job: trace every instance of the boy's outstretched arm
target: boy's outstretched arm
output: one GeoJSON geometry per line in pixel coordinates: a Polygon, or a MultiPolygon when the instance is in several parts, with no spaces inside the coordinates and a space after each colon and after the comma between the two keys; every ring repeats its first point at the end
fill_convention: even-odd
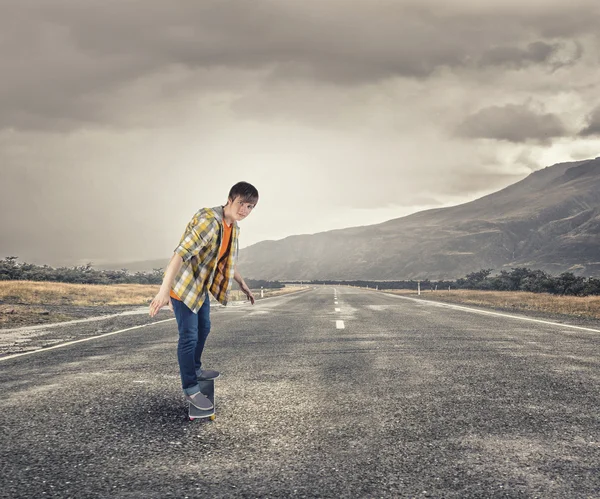
{"type": "Polygon", "coordinates": [[[255,304],[255,299],[249,288],[242,277],[239,273],[235,264],[234,267],[234,279],[239,285],[241,289],[245,294],[253,306],[254,302],[255,304]]]}
{"type": "Polygon", "coordinates": [[[171,259],[168,265],[159,291],[151,303],[149,313],[151,317],[154,317],[163,306],[168,305],[171,310],[173,310],[170,298],[170,292],[173,282],[175,276],[179,271],[182,265],[183,261],[182,257],[179,254],[175,253],[171,259]]]}

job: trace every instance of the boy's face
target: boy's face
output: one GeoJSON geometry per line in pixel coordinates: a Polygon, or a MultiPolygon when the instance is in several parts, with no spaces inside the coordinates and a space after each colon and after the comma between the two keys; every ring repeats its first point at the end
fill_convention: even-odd
{"type": "Polygon", "coordinates": [[[234,199],[229,198],[229,203],[231,207],[231,212],[233,216],[236,221],[240,221],[246,218],[252,211],[255,206],[253,203],[245,202],[241,196],[238,196],[234,199]]]}

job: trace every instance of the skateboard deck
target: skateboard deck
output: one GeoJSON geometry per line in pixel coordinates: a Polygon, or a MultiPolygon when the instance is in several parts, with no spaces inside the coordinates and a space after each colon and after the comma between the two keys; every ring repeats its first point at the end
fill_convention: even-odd
{"type": "Polygon", "coordinates": [[[213,408],[209,410],[201,410],[189,403],[189,419],[192,421],[196,419],[203,418],[208,418],[211,420],[215,420],[215,390],[214,392],[215,384],[215,379],[210,379],[208,380],[202,380],[197,383],[199,383],[200,391],[210,400],[213,405],[213,408]]]}

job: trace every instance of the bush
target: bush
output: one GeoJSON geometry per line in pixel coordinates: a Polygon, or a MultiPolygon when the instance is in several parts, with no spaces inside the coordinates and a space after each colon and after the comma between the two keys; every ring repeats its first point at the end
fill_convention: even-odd
{"type": "Polygon", "coordinates": [[[138,272],[134,274],[130,273],[125,269],[117,270],[99,270],[93,269],[91,262],[82,266],[53,268],[47,265],[39,266],[27,263],[17,263],[17,257],[10,256],[0,261],[0,280],[23,280],[60,282],[82,284],[160,284],[162,280],[162,269],[155,269],[149,273],[138,272]]]}
{"type": "MultiPolygon", "coordinates": [[[[452,281],[443,280],[433,281],[428,279],[420,281],[421,291],[452,288],[461,289],[511,291],[525,291],[537,293],[546,293],[575,296],[600,295],[600,278],[576,276],[569,271],[554,277],[541,270],[533,270],[526,268],[514,268],[510,271],[502,270],[497,276],[492,276],[492,269],[483,269],[468,274],[463,278],[452,281]]],[[[0,280],[21,280],[48,281],[87,284],[161,284],[163,276],[163,268],[157,268],[150,272],[142,272],[130,273],[127,269],[115,270],[95,270],[91,262],[81,266],[53,268],[47,265],[39,266],[27,263],[17,263],[18,257],[10,256],[0,261],[0,280]]],[[[417,290],[419,281],[413,280],[381,281],[357,280],[348,280],[276,281],[245,279],[250,288],[280,289],[286,284],[301,284],[345,285],[385,289],[404,289],[417,290]]]]}

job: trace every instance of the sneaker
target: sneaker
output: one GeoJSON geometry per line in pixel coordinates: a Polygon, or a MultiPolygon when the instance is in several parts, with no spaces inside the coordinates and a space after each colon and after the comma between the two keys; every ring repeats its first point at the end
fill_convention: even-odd
{"type": "Polygon", "coordinates": [[[209,410],[213,409],[213,405],[209,399],[204,395],[200,391],[192,395],[185,394],[185,397],[188,402],[200,410],[209,410]]]}
{"type": "Polygon", "coordinates": [[[220,376],[220,375],[219,371],[208,369],[206,370],[201,370],[197,375],[197,379],[200,380],[206,380],[215,379],[220,376]]]}

